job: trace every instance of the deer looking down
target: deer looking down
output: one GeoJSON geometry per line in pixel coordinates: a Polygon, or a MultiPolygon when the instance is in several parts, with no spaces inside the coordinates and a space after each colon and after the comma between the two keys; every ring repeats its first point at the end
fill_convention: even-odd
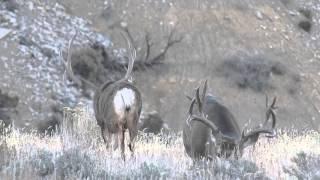
{"type": "Polygon", "coordinates": [[[132,44],[131,39],[122,32],[121,35],[126,39],[128,46],[128,51],[130,51],[128,59],[129,59],[127,71],[124,77],[117,81],[109,81],[98,87],[97,87],[92,83],[85,79],[80,77],[79,78],[74,75],[71,65],[71,48],[77,33],[76,33],[69,42],[67,56],[67,60],[65,63],[67,73],[70,78],[78,85],[84,82],[88,84],[96,90],[93,98],[94,111],[97,122],[101,129],[101,134],[108,149],[112,134],[114,134],[116,138],[115,150],[118,146],[118,142],[120,139],[121,151],[121,155],[124,161],[125,159],[125,132],[128,128],[130,139],[129,148],[132,153],[134,152],[134,140],[138,132],[137,125],[140,115],[142,107],[142,102],[141,95],[138,89],[132,84],[130,80],[133,67],[136,57],[136,51],[132,44]]]}
{"type": "Polygon", "coordinates": [[[235,118],[229,110],[225,106],[218,102],[214,96],[210,95],[206,95],[207,85],[207,81],[205,81],[201,99],[199,91],[200,87],[196,88],[195,98],[187,97],[191,100],[191,104],[189,108],[189,116],[184,125],[183,132],[183,140],[185,149],[189,157],[196,160],[203,158],[212,159],[215,155],[225,157],[227,158],[233,155],[237,158],[242,155],[244,148],[255,144],[261,134],[266,134],[266,137],[270,138],[275,136],[275,131],[276,119],[274,111],[275,109],[276,98],[274,98],[270,106],[268,106],[268,97],[266,100],[266,105],[267,109],[266,114],[266,118],[263,124],[248,131],[246,127],[241,133],[238,123],[235,118]],[[200,115],[195,115],[193,112],[193,108],[196,103],[200,115]],[[271,116],[271,126],[268,125],[271,116]]]}

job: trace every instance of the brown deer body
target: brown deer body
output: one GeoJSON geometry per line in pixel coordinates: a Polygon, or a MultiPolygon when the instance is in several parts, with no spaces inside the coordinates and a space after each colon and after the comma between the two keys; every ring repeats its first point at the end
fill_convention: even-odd
{"type": "MultiPolygon", "coordinates": [[[[207,125],[200,121],[193,121],[188,124],[187,121],[184,125],[183,134],[183,139],[186,151],[189,156],[193,158],[198,159],[202,157],[209,157],[216,153],[213,148],[214,145],[211,138],[211,128],[207,125]]],[[[233,115],[225,106],[221,104],[216,100],[214,96],[210,95],[206,95],[203,105],[204,112],[206,116],[207,114],[207,119],[216,125],[223,134],[227,134],[231,137],[239,141],[241,136],[241,131],[233,115]]],[[[231,143],[225,143],[221,146],[228,157],[234,148],[235,149],[236,145],[231,143]]]]}
{"type": "Polygon", "coordinates": [[[66,69],[69,76],[74,82],[80,86],[82,82],[84,82],[96,89],[93,102],[95,115],[98,124],[101,128],[101,134],[105,143],[108,149],[111,140],[112,133],[116,136],[116,144],[115,148],[119,147],[118,146],[118,142],[120,139],[121,149],[121,154],[123,159],[125,160],[125,147],[124,143],[125,139],[125,132],[128,128],[129,132],[130,140],[129,147],[132,152],[134,151],[134,140],[137,134],[138,129],[137,125],[140,115],[142,107],[142,102],[141,95],[138,89],[131,83],[130,78],[133,67],[134,62],[136,58],[136,51],[132,44],[131,39],[123,34],[120,35],[124,36],[128,44],[130,53],[127,72],[124,78],[120,80],[116,81],[109,81],[105,83],[101,86],[97,87],[85,79],[80,77],[76,77],[73,73],[71,65],[71,49],[73,41],[77,34],[75,34],[69,43],[68,56],[66,63],[66,69]]]}
{"type": "Polygon", "coordinates": [[[199,159],[204,158],[211,159],[216,155],[218,156],[229,157],[234,153],[235,156],[241,156],[244,148],[250,145],[254,145],[258,139],[259,135],[263,133],[265,134],[269,134],[269,138],[274,136],[274,129],[276,121],[274,112],[276,99],[274,99],[266,114],[266,119],[264,123],[261,127],[257,127],[253,130],[247,133],[246,129],[241,132],[238,124],[235,118],[227,108],[216,100],[214,96],[210,95],[206,95],[207,82],[206,80],[203,92],[201,99],[199,93],[199,87],[196,91],[196,97],[188,99],[192,100],[189,110],[189,119],[185,122],[183,132],[183,140],[185,149],[188,155],[193,159],[199,159]],[[193,112],[194,103],[198,105],[200,115],[194,115],[193,112]],[[272,119],[272,126],[267,129],[267,124],[271,115],[272,119]]]}
{"type": "Polygon", "coordinates": [[[121,149],[124,158],[124,134],[126,129],[129,129],[130,141],[129,147],[132,152],[133,150],[133,142],[138,130],[137,125],[140,116],[142,105],[141,95],[138,89],[129,82],[122,81],[118,82],[109,82],[96,91],[94,98],[94,108],[95,116],[99,126],[101,127],[101,133],[105,143],[106,143],[107,147],[110,142],[111,138],[111,134],[116,134],[116,144],[119,137],[121,145],[121,149]]]}

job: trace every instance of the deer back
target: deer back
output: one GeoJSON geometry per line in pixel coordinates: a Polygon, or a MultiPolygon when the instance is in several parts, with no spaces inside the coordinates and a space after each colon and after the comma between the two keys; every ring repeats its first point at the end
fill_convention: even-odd
{"type": "Polygon", "coordinates": [[[218,128],[221,132],[221,133],[225,135],[233,138],[238,141],[241,137],[241,131],[239,126],[235,118],[231,112],[223,105],[216,100],[214,96],[208,94],[205,98],[204,109],[204,113],[207,117],[207,119],[214,123],[218,128]]]}

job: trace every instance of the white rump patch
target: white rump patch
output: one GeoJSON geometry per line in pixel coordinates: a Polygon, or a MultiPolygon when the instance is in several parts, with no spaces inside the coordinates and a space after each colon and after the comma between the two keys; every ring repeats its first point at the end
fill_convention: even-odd
{"type": "Polygon", "coordinates": [[[114,97],[114,108],[117,114],[122,116],[126,109],[126,107],[127,107],[131,108],[132,106],[135,102],[135,94],[133,90],[128,88],[124,88],[116,92],[116,93],[114,97]]]}

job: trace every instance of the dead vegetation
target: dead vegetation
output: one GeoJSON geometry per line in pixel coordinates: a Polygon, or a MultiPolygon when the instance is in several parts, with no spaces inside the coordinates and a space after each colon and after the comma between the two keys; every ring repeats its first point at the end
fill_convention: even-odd
{"type": "Polygon", "coordinates": [[[12,122],[11,115],[17,113],[16,108],[19,102],[19,98],[16,96],[11,96],[6,93],[3,93],[1,89],[0,90],[0,134],[2,134],[4,130],[4,128],[6,128],[12,124],[12,122]]]}
{"type": "Polygon", "coordinates": [[[216,68],[217,73],[228,81],[235,85],[240,89],[250,89],[254,91],[264,93],[270,90],[277,88],[274,84],[274,78],[283,77],[287,77],[292,80],[291,84],[295,84],[294,85],[296,91],[298,87],[299,79],[296,79],[298,76],[288,70],[284,64],[280,62],[271,60],[263,56],[246,56],[239,54],[238,56],[234,56],[226,59],[216,68]]]}
{"type": "Polygon", "coordinates": [[[93,117],[87,111],[85,107],[79,107],[75,109],[65,109],[65,121],[69,121],[73,118],[75,134],[62,133],[51,136],[39,136],[35,133],[22,133],[16,128],[10,133],[0,138],[0,174],[2,178],[7,178],[24,179],[27,177],[34,178],[57,179],[95,179],[122,178],[135,179],[188,178],[205,179],[210,178],[235,179],[239,177],[243,177],[247,179],[287,179],[292,176],[292,173],[287,173],[282,167],[289,169],[294,168],[299,171],[290,171],[293,172],[302,172],[301,177],[317,177],[319,157],[311,155],[320,153],[318,138],[320,133],[315,132],[306,132],[298,134],[287,130],[283,131],[278,131],[276,138],[269,140],[264,139],[256,144],[255,148],[250,148],[246,149],[242,159],[238,160],[231,158],[227,160],[218,158],[212,163],[203,160],[195,165],[184,152],[181,133],[165,136],[160,135],[146,136],[146,134],[139,134],[137,138],[137,146],[135,158],[128,158],[127,162],[123,164],[120,151],[107,151],[103,145],[102,139],[97,132],[98,126],[94,123],[93,117]],[[301,157],[297,161],[299,165],[295,166],[296,162],[292,162],[290,159],[296,156],[299,151],[304,151],[306,155],[301,157]],[[170,141],[163,141],[164,137],[172,138],[170,141]]]}
{"type": "Polygon", "coordinates": [[[320,169],[319,171],[320,163],[320,155],[318,154],[307,154],[304,152],[300,152],[294,157],[290,160],[293,162],[293,165],[289,167],[283,167],[283,171],[293,177],[295,177],[299,180],[308,179],[319,179],[320,177],[320,169]]]}

